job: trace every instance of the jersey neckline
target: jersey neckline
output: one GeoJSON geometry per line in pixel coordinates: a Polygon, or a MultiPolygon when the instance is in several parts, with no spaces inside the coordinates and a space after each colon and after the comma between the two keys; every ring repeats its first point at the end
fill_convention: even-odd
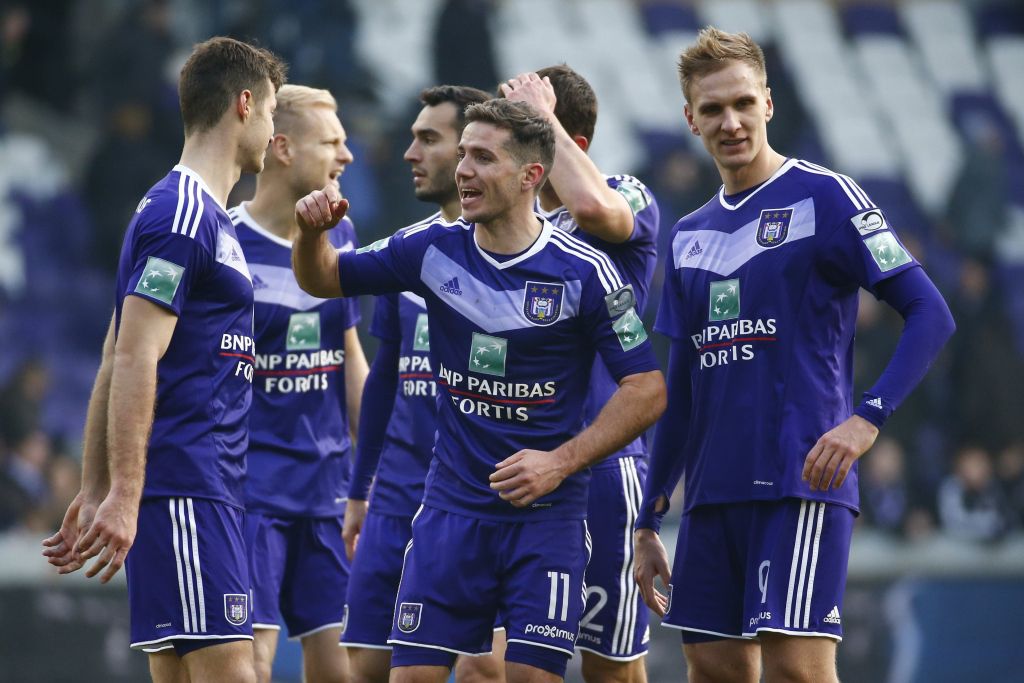
{"type": "Polygon", "coordinates": [[[798,159],[790,158],[785,161],[776,172],[752,191],[734,204],[729,203],[726,199],[724,184],[718,191],[718,199],[721,206],[727,210],[734,211],[738,209],[784,174],[797,163],[798,159]]]}
{"type": "Polygon", "coordinates": [[[197,182],[202,190],[212,199],[221,210],[226,211],[226,207],[217,199],[199,173],[184,164],[178,163],[171,169],[183,175],[187,176],[197,182]]]}
{"type": "Polygon", "coordinates": [[[483,259],[498,270],[504,270],[520,263],[538,253],[547,245],[554,227],[546,218],[538,214],[533,215],[542,222],[541,232],[532,245],[525,251],[506,261],[498,261],[478,244],[476,227],[474,222],[473,239],[474,246],[483,259]]]}

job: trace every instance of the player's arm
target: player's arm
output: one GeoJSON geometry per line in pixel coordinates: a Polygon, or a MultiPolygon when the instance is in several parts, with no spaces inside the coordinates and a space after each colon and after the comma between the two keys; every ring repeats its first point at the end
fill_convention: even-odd
{"type": "Polygon", "coordinates": [[[565,478],[596,463],[630,443],[655,422],[665,409],[666,395],[664,379],[659,369],[627,375],[620,379],[618,388],[610,398],[593,423],[580,433],[551,452],[522,450],[496,465],[496,471],[490,476],[491,488],[499,492],[500,497],[517,507],[524,507],[557,488],[565,478]]]}
{"type": "Polygon", "coordinates": [[[42,552],[49,563],[57,567],[60,574],[70,573],[82,567],[83,562],[75,552],[77,542],[81,534],[85,533],[95,516],[96,510],[109,490],[109,475],[107,461],[107,434],[108,406],[113,365],[115,320],[112,316],[102,348],[101,362],[95,380],[88,406],[83,440],[82,479],[80,490],[68,507],[60,528],[55,534],[42,542],[46,549],[42,552]]]}
{"type": "Polygon", "coordinates": [[[338,268],[338,252],[328,240],[327,231],[336,226],[348,210],[349,202],[342,198],[339,189],[330,183],[322,190],[316,190],[296,202],[295,217],[300,230],[292,249],[292,267],[299,285],[310,294],[323,298],[343,297],[338,268]]]}
{"type": "Polygon", "coordinates": [[[803,478],[812,489],[823,491],[841,486],[853,465],[873,444],[886,419],[919,383],[955,329],[955,323],[944,299],[921,268],[913,267],[879,283],[875,288],[880,298],[898,311],[905,321],[904,328],[892,358],[874,386],[865,393],[864,399],[851,417],[822,436],[807,454],[803,470],[803,478]]]}
{"type": "Polygon", "coordinates": [[[346,389],[346,405],[350,432],[353,440],[358,441],[362,393],[369,370],[368,365],[358,334],[357,328],[353,326],[345,330],[344,339],[345,361],[344,366],[346,389]]]}
{"type": "Polygon", "coordinates": [[[668,389],[667,408],[657,425],[649,462],[649,470],[644,489],[644,494],[634,531],[634,576],[645,603],[660,616],[664,615],[668,599],[654,587],[654,577],[660,577],[666,586],[671,582],[667,554],[658,535],[662,520],[669,508],[669,500],[682,474],[684,462],[681,452],[689,427],[692,402],[691,382],[686,357],[685,342],[674,341],[670,348],[667,383],[668,389]]]}
{"type": "Polygon", "coordinates": [[[628,203],[622,195],[608,186],[606,179],[581,146],[588,143],[581,135],[574,138],[564,129],[555,115],[556,96],[548,78],[541,79],[536,73],[526,73],[518,76],[501,85],[501,90],[507,99],[527,102],[547,118],[553,127],[556,139],[556,159],[548,178],[559,197],[582,230],[610,243],[620,243],[629,240],[634,228],[634,216],[628,203]]]}
{"type": "Polygon", "coordinates": [[[126,296],[123,302],[120,325],[114,347],[108,414],[107,443],[110,490],[98,509],[91,527],[79,544],[83,561],[98,555],[97,561],[85,572],[87,577],[95,576],[103,570],[100,581],[105,584],[120,569],[135,537],[138,512],[144,481],[146,449],[152,425],[156,394],[157,364],[168,348],[177,320],[173,312],[138,296],[126,296]]]}
{"type": "Polygon", "coordinates": [[[384,444],[386,431],[393,409],[399,380],[398,369],[400,354],[400,340],[383,339],[378,349],[373,364],[365,381],[362,400],[366,410],[361,413],[355,459],[352,469],[343,527],[343,535],[349,560],[353,557],[358,536],[361,532],[368,508],[368,494],[379,463],[384,444]]]}

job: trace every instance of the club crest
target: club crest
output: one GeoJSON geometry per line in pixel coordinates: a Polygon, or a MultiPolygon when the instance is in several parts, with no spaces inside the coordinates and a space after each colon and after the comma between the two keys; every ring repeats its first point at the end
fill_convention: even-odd
{"type": "Polygon", "coordinates": [[[420,620],[422,611],[422,603],[408,603],[404,602],[400,604],[397,616],[397,625],[399,630],[404,633],[411,633],[417,630],[420,624],[420,620]]]}
{"type": "Polygon", "coordinates": [[[756,239],[759,246],[766,248],[772,248],[780,245],[787,240],[790,223],[793,213],[793,209],[788,208],[784,209],[765,209],[761,213],[756,239]]]}
{"type": "Polygon", "coordinates": [[[550,325],[558,320],[561,310],[565,285],[540,282],[527,281],[524,292],[523,312],[526,318],[534,324],[544,326],[550,325]]]}
{"type": "Polygon", "coordinates": [[[231,624],[238,626],[244,625],[248,618],[248,596],[244,594],[224,594],[224,608],[226,620],[231,624]]]}

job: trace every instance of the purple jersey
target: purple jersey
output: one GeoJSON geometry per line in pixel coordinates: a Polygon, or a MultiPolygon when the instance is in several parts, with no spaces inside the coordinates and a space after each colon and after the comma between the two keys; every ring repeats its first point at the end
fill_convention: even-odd
{"type": "Polygon", "coordinates": [[[196,172],[178,164],[166,177],[153,186],[140,202],[124,238],[116,282],[116,322],[119,329],[124,298],[134,294],[173,312],[178,318],[168,349],[158,363],[155,410],[147,454],[143,498],[185,496],[217,500],[239,507],[243,505],[242,481],[244,477],[253,366],[253,290],[249,271],[230,219],[196,172]]]}
{"type": "MultiPolygon", "coordinates": [[[[350,440],[345,387],[345,331],[360,322],[357,299],[318,299],[301,290],[291,269],[291,243],[259,226],[242,204],[229,212],[252,273],[255,304],[254,336],[257,348],[246,489],[246,509],[272,515],[327,517],[342,516],[348,484],[350,440]]],[[[357,246],[353,224],[346,218],[327,234],[334,247],[349,251],[357,246]]]]}
{"type": "Polygon", "coordinates": [[[806,161],[788,160],[766,183],[732,200],[721,192],[705,205],[678,222],[671,237],[672,259],[667,262],[663,297],[655,328],[686,349],[693,398],[688,433],[680,455],[684,460],[686,510],[702,504],[795,497],[830,502],[857,509],[857,465],[841,488],[815,492],[800,478],[806,454],[821,435],[851,416],[853,341],[859,286],[871,290],[881,281],[918,265],[888,225],[884,214],[852,180],[806,161]]]}
{"type": "Polygon", "coordinates": [[[453,224],[438,222],[416,227],[377,242],[355,253],[339,255],[341,289],[350,294],[411,290],[425,299],[430,321],[430,360],[438,385],[438,431],[424,501],[428,506],[489,519],[518,521],[586,517],[587,473],[578,473],[566,479],[561,486],[526,509],[514,508],[488,486],[495,464],[522,449],[552,450],[580,431],[586,388],[595,353],[600,353],[614,378],[658,369],[641,323],[633,307],[620,307],[624,284],[607,256],[544,221],[539,237],[527,251],[502,261],[477,246],[474,225],[459,221],[453,224]]]}
{"type": "MultiPolygon", "coordinates": [[[[656,243],[659,226],[659,209],[653,195],[641,181],[629,175],[617,175],[606,178],[608,186],[620,193],[626,200],[634,216],[634,229],[629,239],[621,243],[610,243],[581,230],[567,208],[563,206],[548,212],[538,209],[539,213],[554,225],[607,254],[611,259],[627,283],[633,286],[638,314],[643,314],[657,260],[656,243]]],[[[585,424],[592,423],[618,386],[598,357],[592,370],[590,391],[584,410],[585,424]]],[[[616,457],[646,456],[646,448],[643,437],[639,437],[600,465],[618,470],[619,466],[614,461],[616,457]]]]}

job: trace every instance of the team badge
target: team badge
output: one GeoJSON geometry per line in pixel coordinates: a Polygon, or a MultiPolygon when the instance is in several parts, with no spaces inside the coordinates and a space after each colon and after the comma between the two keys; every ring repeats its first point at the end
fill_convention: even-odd
{"type": "Polygon", "coordinates": [[[709,301],[709,322],[715,322],[738,318],[740,313],[740,280],[736,278],[728,280],[712,282],[710,286],[709,301]]]}
{"type": "Polygon", "coordinates": [[[527,281],[524,293],[523,313],[531,323],[543,326],[551,325],[558,320],[561,310],[565,285],[539,282],[527,281]]]}
{"type": "Polygon", "coordinates": [[[134,291],[154,298],[167,304],[171,304],[185,270],[183,267],[166,260],[150,256],[148,260],[142,275],[137,284],[134,291]]]}
{"type": "Polygon", "coordinates": [[[428,314],[420,313],[417,317],[414,334],[413,350],[418,351],[430,351],[428,314]]]}
{"type": "Polygon", "coordinates": [[[472,336],[469,364],[469,369],[478,373],[504,377],[508,345],[508,340],[474,332],[472,336]]]}
{"type": "Polygon", "coordinates": [[[397,625],[399,630],[404,633],[411,633],[417,630],[420,624],[422,609],[422,603],[410,603],[404,602],[400,604],[397,616],[397,625]]]}
{"type": "Polygon", "coordinates": [[[788,236],[789,227],[793,212],[793,208],[785,209],[770,209],[762,210],[756,236],[757,244],[765,248],[773,248],[783,243],[788,236]]]}
{"type": "Polygon", "coordinates": [[[228,622],[236,626],[241,626],[248,620],[248,596],[244,594],[224,594],[224,605],[225,617],[228,622]]]}
{"type": "Polygon", "coordinates": [[[290,315],[286,341],[286,351],[312,350],[319,349],[321,344],[320,333],[320,319],[319,312],[312,312],[294,313],[290,315]]]}

